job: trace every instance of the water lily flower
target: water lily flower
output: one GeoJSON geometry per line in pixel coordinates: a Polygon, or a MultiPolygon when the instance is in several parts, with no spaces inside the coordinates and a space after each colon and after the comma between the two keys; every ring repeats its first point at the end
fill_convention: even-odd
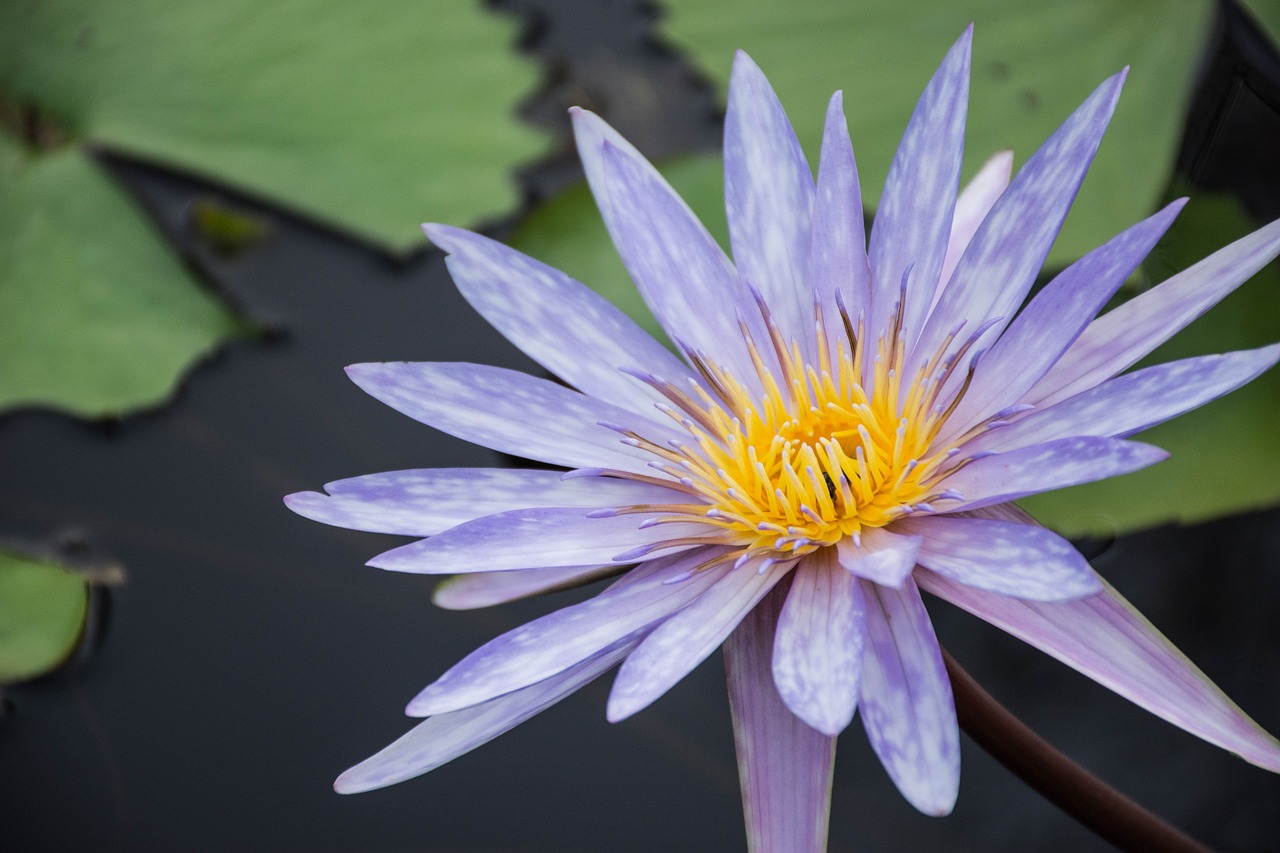
{"type": "Polygon", "coordinates": [[[739,53],[732,73],[723,150],[732,261],[655,169],[597,115],[573,110],[577,145],[594,195],[623,262],[678,352],[663,347],[604,299],[570,277],[483,236],[440,224],[425,226],[465,298],[503,334],[570,387],[497,367],[460,363],[381,363],[348,367],[352,380],[377,399],[430,426],[495,450],[570,470],[452,469],[396,471],[344,480],[286,499],[295,512],[332,525],[424,537],[375,557],[369,565],[395,571],[454,575],[435,595],[443,608],[480,607],[605,578],[617,578],[594,597],[537,619],[483,645],[420,692],[407,711],[428,720],[337,780],[342,793],[379,788],[431,770],[504,732],[620,664],[606,708],[612,722],[641,711],[723,644],[748,826],[754,850],[823,850],[836,737],[859,714],[874,751],[903,795],[925,814],[948,814],[957,796],[960,744],[952,693],[921,589],[995,624],[1189,732],[1272,771],[1280,771],[1280,743],[1259,728],[1096,573],[1070,544],[1010,503],[1028,495],[1127,473],[1163,460],[1166,452],[1128,437],[1238,387],[1280,360],[1280,345],[1125,371],[1280,253],[1280,222],[1272,223],[1098,318],[1094,318],[1165,232],[1184,203],[1177,201],[1078,260],[1026,301],[1116,105],[1126,73],[1105,80],[1012,178],[1010,153],[1000,153],[959,193],[972,31],[965,31],[927,86],[905,130],[867,241],[857,169],[838,93],[830,100],[816,181],[779,102],[757,65],[739,53]]]}

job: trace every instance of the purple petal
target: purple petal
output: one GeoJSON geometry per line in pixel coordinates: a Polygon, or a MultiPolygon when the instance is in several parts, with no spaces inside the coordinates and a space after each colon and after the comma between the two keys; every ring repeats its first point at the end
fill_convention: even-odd
{"type": "MultiPolygon", "coordinates": [[[[833,332],[840,327],[839,306],[842,302],[854,322],[867,311],[870,301],[870,271],[867,258],[865,229],[860,186],[853,152],[842,107],[842,95],[838,91],[831,99],[827,113],[813,211],[812,234],[809,251],[809,274],[815,301],[821,308],[825,326],[833,332]]],[[[837,335],[832,334],[829,355],[834,364],[837,335]]]]}
{"type": "Polygon", "coordinates": [[[930,305],[942,269],[955,207],[962,159],[968,92],[972,34],[972,24],[952,47],[921,96],[894,157],[873,222],[869,250],[873,292],[868,333],[872,340],[885,333],[893,316],[893,306],[899,301],[903,276],[910,270],[905,326],[911,339],[918,335],[930,305]]]}
{"type": "Polygon", "coordinates": [[[621,666],[606,705],[609,722],[618,722],[641,710],[659,698],[715,650],[759,601],[790,570],[785,567],[776,567],[761,574],[752,562],[728,573],[687,606],[654,629],[621,666]]]}
{"type": "Polygon", "coordinates": [[[1018,600],[955,583],[946,578],[923,571],[918,574],[922,588],[987,621],[1043,651],[1162,718],[1265,769],[1280,773],[1280,743],[1258,726],[1114,589],[1107,585],[1102,593],[1076,601],[1047,603],[1018,600]]]}
{"type": "Polygon", "coordinates": [[[600,507],[639,504],[669,504],[688,499],[661,487],[614,478],[588,477],[563,480],[560,472],[545,470],[488,469],[443,469],[393,471],[345,479],[325,484],[326,493],[304,492],[288,495],[284,501],[291,510],[309,519],[349,529],[404,535],[429,536],[475,518],[520,508],[543,506],[564,507],[600,507]]]}
{"type": "Polygon", "coordinates": [[[1158,286],[1128,301],[1094,321],[1080,336],[1053,368],[1027,395],[1027,401],[1046,406],[1080,393],[1116,375],[1139,360],[1226,296],[1280,253],[1280,219],[1228,246],[1158,286]]]}
{"type": "Polygon", "coordinates": [[[980,225],[1009,184],[1013,162],[1013,151],[999,151],[985,163],[979,172],[960,192],[957,198],[946,251],[934,299],[935,304],[942,291],[950,280],[956,266],[980,225]]]}
{"type": "Polygon", "coordinates": [[[795,570],[793,582],[778,620],[772,658],[772,673],[779,695],[794,714],[818,731],[833,736],[844,730],[853,719],[858,699],[866,631],[865,598],[858,580],[835,560],[834,549],[823,548],[801,561],[795,570]]]}
{"type": "Polygon", "coordinates": [[[690,603],[724,574],[725,568],[712,568],[680,579],[713,553],[703,549],[674,557],[652,561],[637,568],[596,597],[539,618],[498,637],[471,653],[415,697],[406,710],[412,716],[430,716],[470,707],[553,676],[582,661],[619,640],[663,620],[690,603]]]}
{"type": "Polygon", "coordinates": [[[974,460],[941,482],[943,487],[960,493],[962,502],[948,510],[965,510],[1013,500],[1032,494],[1094,481],[1138,470],[1168,458],[1169,454],[1162,449],[1141,443],[1102,437],[1071,437],[974,460]]]}
{"type": "Polygon", "coordinates": [[[358,793],[388,786],[424,774],[486,743],[559,701],[601,675],[623,658],[635,645],[639,637],[633,636],[621,640],[559,674],[525,688],[466,709],[431,717],[376,754],[344,772],[336,781],[334,787],[339,794],[358,793]]]}
{"type": "Polygon", "coordinates": [[[648,452],[625,445],[617,432],[599,424],[603,422],[625,425],[658,442],[679,437],[671,428],[548,381],[503,368],[464,363],[376,363],[351,365],[346,371],[355,383],[369,394],[406,415],[459,438],[516,456],[568,467],[598,467],[653,474],[646,462],[654,457],[648,452]]]}
{"type": "Polygon", "coordinates": [[[495,241],[459,228],[430,224],[423,227],[431,241],[450,254],[446,262],[457,287],[474,308],[514,344],[553,373],[586,394],[624,408],[649,412],[653,401],[663,400],[651,388],[618,371],[619,367],[643,368],[677,382],[689,375],[688,369],[665,348],[603,297],[563,273],[495,241]]]}
{"type": "MultiPolygon", "coordinates": [[[[1105,81],[1039,149],[1013,179],[975,234],[929,319],[913,354],[913,366],[929,361],[944,340],[962,321],[970,334],[989,319],[1001,317],[1006,325],[1023,301],[1049,253],[1112,114],[1127,72],[1122,72],[1105,81]]],[[[1003,325],[999,323],[986,335],[989,341],[1003,325]]]]}
{"type": "Polygon", "coordinates": [[[867,603],[867,644],[862,685],[861,714],[872,747],[903,796],[920,811],[932,815],[948,815],[954,806],[959,784],[959,732],[951,689],[934,632],[914,581],[910,580],[899,590],[862,581],[867,603]]]}
{"type": "Polygon", "coordinates": [[[729,86],[724,138],[726,212],[734,261],[740,275],[760,292],[787,340],[812,341],[812,302],[806,277],[811,238],[810,223],[815,184],[803,152],[779,100],[762,72],[743,51],[737,52],[729,86]]]}
{"type": "Polygon", "coordinates": [[[790,712],[779,696],[770,670],[775,627],[788,585],[782,582],[747,615],[725,644],[725,665],[749,847],[751,853],[822,853],[826,850],[836,738],[819,733],[790,712]]]}
{"type": "Polygon", "coordinates": [[[748,301],[733,265],[703,225],[656,170],[639,153],[598,117],[584,110],[571,110],[579,151],[592,190],[619,254],[649,307],[672,338],[711,355],[742,380],[755,374],[738,325],[737,312],[748,301]]]}
{"type": "MultiPolygon", "coordinates": [[[[438,535],[386,551],[368,561],[367,565],[385,570],[429,574],[454,574],[539,568],[633,563],[671,550],[662,543],[692,536],[703,536],[715,528],[693,523],[665,523],[642,526],[653,514],[630,514],[607,517],[591,517],[592,511],[579,508],[544,507],[515,510],[484,517],[453,527],[438,535]],[[651,551],[639,556],[627,553],[642,546],[655,546],[651,551]]],[[[687,543],[670,546],[687,549],[687,543]]]]}
{"type": "Polygon", "coordinates": [[[921,541],[919,536],[904,536],[883,529],[872,528],[861,531],[861,545],[856,544],[850,537],[842,538],[837,545],[838,562],[852,574],[883,585],[898,587],[909,577],[915,566],[921,541]]]}
{"type": "Polygon", "coordinates": [[[1159,213],[1130,228],[1068,267],[1041,290],[980,360],[964,398],[949,419],[947,428],[939,438],[942,443],[964,432],[977,421],[1018,401],[1054,364],[1158,242],[1185,203],[1185,199],[1170,204],[1159,213]]]}
{"type": "Polygon", "coordinates": [[[972,448],[999,450],[1050,441],[1068,435],[1128,436],[1198,407],[1250,381],[1280,360],[1280,344],[1258,349],[1192,358],[1154,366],[1123,375],[1040,411],[1033,412],[1007,426],[993,431],[970,442],[972,448]]]}
{"type": "Polygon", "coordinates": [[[540,594],[571,588],[620,573],[625,568],[615,565],[558,567],[496,572],[485,572],[454,576],[443,581],[434,589],[432,600],[437,606],[451,610],[471,610],[501,604],[540,594]]]}
{"type": "Polygon", "coordinates": [[[1102,588],[1100,581],[1087,562],[1068,541],[1043,527],[985,518],[935,516],[899,521],[898,526],[923,538],[918,559],[919,564],[960,583],[1019,598],[1043,601],[1057,601],[1079,598],[1099,592],[1102,588]]]}

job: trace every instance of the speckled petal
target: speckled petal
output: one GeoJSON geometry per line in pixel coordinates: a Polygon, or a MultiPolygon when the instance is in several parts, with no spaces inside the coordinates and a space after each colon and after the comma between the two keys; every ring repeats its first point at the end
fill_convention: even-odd
{"type": "Polygon", "coordinates": [[[862,718],[872,747],[903,796],[924,814],[945,815],[953,809],[958,792],[960,765],[958,724],[950,685],[933,628],[914,582],[909,580],[898,590],[862,581],[867,603],[867,641],[860,706],[862,718]]]}
{"type": "Polygon", "coordinates": [[[775,644],[775,626],[786,595],[786,582],[775,587],[745,618],[724,644],[724,655],[748,842],[749,853],[826,853],[836,739],[806,725],[785,706],[775,687],[771,669],[772,650],[775,644]]]}
{"type": "Polygon", "coordinates": [[[353,381],[369,394],[406,415],[459,438],[515,456],[568,467],[598,467],[653,474],[647,463],[652,455],[623,443],[623,436],[600,423],[620,424],[661,442],[678,436],[669,427],[548,381],[510,370],[468,363],[401,363],[354,364],[346,369],[353,381]]]}
{"type": "Polygon", "coordinates": [[[1280,219],[1224,248],[1152,289],[1126,302],[1094,321],[1080,336],[1057,363],[1026,396],[1027,401],[1042,406],[1047,406],[1093,387],[1125,370],[1225,297],[1280,253],[1280,219]]]}
{"type": "Polygon", "coordinates": [[[347,770],[335,781],[334,788],[338,793],[353,794],[385,787],[421,775],[479,747],[558,702],[616,665],[635,645],[640,637],[634,636],[617,642],[564,671],[536,684],[466,709],[431,717],[373,756],[347,770]]]}
{"type": "Polygon", "coordinates": [[[1153,216],[1133,226],[1069,266],[1038,293],[978,362],[966,395],[948,420],[948,427],[937,439],[943,444],[991,414],[1016,403],[1049,370],[1154,247],[1185,204],[1185,199],[1172,203],[1153,216]]]}
{"type": "Polygon", "coordinates": [[[695,552],[649,562],[632,571],[600,595],[542,617],[506,633],[475,650],[416,696],[406,710],[412,716],[430,716],[470,707],[553,676],[582,661],[619,640],[667,618],[689,604],[725,574],[725,567],[713,568],[685,577],[694,567],[715,554],[704,548],[695,552]]]}
{"type": "Polygon", "coordinates": [[[449,253],[446,263],[456,285],[471,305],[516,346],[572,386],[607,403],[651,415],[654,401],[664,401],[654,390],[617,370],[621,366],[642,369],[678,382],[689,375],[688,369],[674,355],[603,297],[563,273],[491,239],[457,228],[429,223],[423,227],[431,241],[449,253]]]}
{"type": "Polygon", "coordinates": [[[970,463],[943,481],[942,486],[961,495],[958,505],[948,504],[948,511],[966,510],[1014,500],[1032,494],[1089,482],[1132,472],[1167,459],[1169,454],[1162,449],[1137,442],[1101,437],[1071,437],[978,459],[970,463]]]}
{"type": "Polygon", "coordinates": [[[439,607],[452,610],[466,610],[482,608],[505,603],[537,595],[575,587],[617,574],[625,570],[626,566],[594,566],[552,567],[511,571],[474,573],[450,577],[438,584],[433,593],[432,600],[439,607]]]}
{"type": "Polygon", "coordinates": [[[1042,601],[1056,601],[1076,599],[1099,592],[1102,587],[1097,575],[1070,542],[1043,527],[985,518],[937,516],[902,520],[898,526],[923,538],[918,559],[919,564],[960,583],[1019,598],[1042,601]]]}
{"type": "Polygon", "coordinates": [[[853,719],[858,699],[866,632],[865,599],[859,580],[839,564],[832,548],[825,548],[802,560],[795,570],[792,585],[778,620],[772,659],[772,672],[779,695],[794,714],[818,731],[833,736],[844,730],[853,719]]]}
{"type": "Polygon", "coordinates": [[[926,571],[918,573],[922,588],[983,619],[1051,655],[1154,714],[1265,769],[1280,773],[1280,742],[1259,727],[1114,589],[1107,585],[1102,593],[1077,601],[1048,603],[1019,600],[966,586],[926,571]]]}
{"type": "Polygon", "coordinates": [[[583,477],[564,480],[560,472],[545,470],[439,468],[395,471],[350,478],[325,484],[326,493],[302,492],[287,496],[284,501],[291,510],[309,519],[349,529],[392,534],[428,536],[479,517],[526,507],[596,507],[679,502],[688,499],[662,487],[615,478],[583,477]]]}
{"type": "MultiPolygon", "coordinates": [[[[865,227],[859,179],[842,105],[842,94],[838,91],[830,100],[827,113],[813,211],[812,231],[809,252],[809,279],[812,286],[814,302],[821,307],[824,327],[833,332],[840,327],[839,307],[842,303],[853,322],[865,316],[870,304],[870,272],[867,256],[865,227]]],[[[835,364],[838,335],[831,333],[828,356],[835,364]]]]}
{"type": "Polygon", "coordinates": [[[610,722],[618,722],[643,709],[659,698],[715,650],[765,594],[787,573],[787,569],[776,567],[760,574],[751,563],[728,573],[690,604],[655,628],[626,659],[619,671],[608,699],[607,716],[610,722]]]}
{"type": "Polygon", "coordinates": [[[972,441],[970,445],[973,449],[1003,450],[1050,441],[1069,435],[1129,436],[1198,407],[1247,383],[1280,360],[1280,344],[1258,349],[1192,358],[1154,366],[1123,375],[1040,411],[1033,412],[1005,427],[994,430],[972,441]]]}
{"type": "Polygon", "coordinates": [[[741,378],[752,376],[751,361],[740,332],[737,318],[740,307],[755,312],[730,260],[690,209],[646,159],[596,115],[584,110],[571,110],[578,147],[591,188],[620,256],[649,307],[674,340],[711,355],[741,378]]]}
{"type": "MultiPolygon", "coordinates": [[[[706,525],[683,523],[643,525],[657,516],[650,514],[630,514],[607,517],[592,517],[593,509],[544,507],[509,511],[472,520],[432,537],[388,550],[368,561],[367,565],[392,571],[429,574],[453,574],[553,567],[625,564],[671,553],[671,548],[661,547],[667,540],[707,534],[706,525]],[[658,546],[643,555],[629,553],[644,546],[658,546]]],[[[682,544],[673,547],[684,550],[691,546],[682,544]]]]}
{"type": "Polygon", "coordinates": [[[786,340],[794,338],[812,348],[812,302],[807,278],[814,182],[808,163],[783,108],[759,67],[741,50],[733,63],[725,121],[724,144],[725,201],[733,258],[741,277],[762,294],[786,340]]]}
{"type": "Polygon", "coordinates": [[[1122,72],[1107,80],[1065,121],[1020,170],[979,227],[931,315],[912,355],[912,368],[929,360],[944,340],[962,321],[970,335],[989,319],[1002,318],[983,338],[991,341],[1011,321],[1041,269],[1111,117],[1127,72],[1122,72]]]}
{"type": "Polygon", "coordinates": [[[937,288],[933,298],[934,305],[949,281],[960,259],[980,225],[1009,184],[1014,160],[1013,151],[999,151],[985,163],[976,176],[962,188],[957,198],[946,251],[937,288]]]}
{"type": "Polygon", "coordinates": [[[921,96],[894,157],[873,222],[869,249],[873,293],[868,333],[873,341],[888,330],[894,307],[900,300],[904,275],[909,279],[904,323],[909,341],[919,335],[942,269],[955,208],[962,159],[969,85],[972,33],[971,25],[952,47],[921,96]]]}
{"type": "Polygon", "coordinates": [[[903,535],[880,528],[862,530],[860,546],[850,537],[844,537],[838,543],[836,548],[839,562],[846,570],[859,577],[881,584],[899,588],[914,568],[921,542],[919,536],[903,535]]]}

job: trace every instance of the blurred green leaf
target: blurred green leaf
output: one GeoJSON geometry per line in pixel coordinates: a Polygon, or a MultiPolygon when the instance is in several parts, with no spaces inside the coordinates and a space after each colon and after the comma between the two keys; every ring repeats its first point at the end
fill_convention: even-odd
{"type": "Polygon", "coordinates": [[[1266,33],[1271,37],[1273,44],[1280,44],[1280,0],[1241,0],[1242,5],[1247,8],[1254,18],[1261,26],[1266,33]]]}
{"type": "Polygon", "coordinates": [[[55,565],[30,560],[10,553],[0,552],[0,685],[37,677],[57,667],[74,651],[83,630],[88,606],[88,584],[82,577],[55,565]]]}
{"type": "Polygon", "coordinates": [[[10,138],[0,134],[0,409],[21,405],[48,406],[91,418],[158,403],[168,397],[175,379],[188,365],[241,328],[164,245],[136,207],[82,151],[73,148],[27,153],[10,138]]]}
{"type": "Polygon", "coordinates": [[[67,136],[221,181],[400,251],[422,241],[417,224],[426,219],[465,223],[510,210],[519,201],[509,171],[546,147],[539,133],[515,120],[515,103],[536,84],[535,70],[510,48],[516,22],[483,11],[478,3],[453,0],[405,0],[368,4],[329,0],[292,0],[286,3],[227,0],[216,3],[9,0],[0,6],[0,94],[11,103],[36,105],[66,130],[67,136]]]}
{"type": "MultiPolygon", "coordinates": [[[[1192,522],[1280,502],[1280,370],[1274,369],[1248,385],[1193,412],[1134,437],[1172,452],[1172,459],[1137,473],[1029,498],[1021,503],[1041,521],[1068,535],[1121,533],[1172,521],[1192,522]]],[[[1156,364],[1180,358],[1271,344],[1280,336],[1280,263],[1274,262],[1245,285],[1150,356],[1143,364],[1156,364]]],[[[1183,269],[1256,228],[1232,198],[1204,196],[1194,198],[1152,257],[1170,273],[1183,269]]]]}
{"type": "Polygon", "coordinates": [[[1020,165],[1098,84],[1127,65],[1133,67],[1109,131],[1049,263],[1071,261],[1153,211],[1169,180],[1193,83],[1212,24],[1213,4],[1205,0],[1074,0],[975,0],[962,4],[921,0],[670,0],[666,31],[724,90],[735,49],[744,48],[763,69],[789,112],[813,166],[819,147],[825,103],[831,92],[841,87],[868,209],[878,197],[899,139],[918,97],[947,50],[971,20],[975,23],[973,71],[966,146],[966,178],[997,150],[1012,148],[1020,165]]]}

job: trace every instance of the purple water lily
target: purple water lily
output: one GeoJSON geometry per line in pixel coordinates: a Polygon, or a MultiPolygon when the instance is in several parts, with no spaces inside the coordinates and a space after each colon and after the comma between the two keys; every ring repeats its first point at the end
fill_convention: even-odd
{"type": "Polygon", "coordinates": [[[484,606],[614,576],[599,595],[516,628],[470,654],[409,702],[408,713],[430,719],[338,779],[339,792],[367,791],[427,772],[512,728],[620,663],[606,711],[614,722],[644,709],[723,643],[748,826],[754,850],[823,850],[836,736],[859,714],[875,752],[904,796],[925,814],[948,814],[956,800],[959,772],[958,728],[949,679],[919,590],[925,590],[1003,628],[1178,726],[1269,770],[1280,771],[1280,748],[1100,577],[1073,547],[1010,503],[1027,495],[1135,471],[1166,458],[1165,451],[1126,438],[1242,385],[1280,359],[1280,345],[1125,371],[1280,253],[1280,221],[1271,224],[1095,320],[1095,316],[1169,227],[1184,202],[1175,202],[1074,263],[1023,305],[1107,126],[1126,74],[1108,78],[1011,179],[1011,154],[999,154],[958,194],[970,64],[969,31],[950,50],[918,103],[892,165],[867,243],[859,182],[839,93],[830,101],[816,182],[781,106],[761,71],[742,53],[733,67],[725,132],[725,183],[732,261],[650,164],[595,114],[572,111],[578,146],[596,200],[629,273],[679,352],[672,354],[601,297],[563,274],[485,237],[443,225],[426,226],[463,294],[498,330],[571,387],[495,367],[456,363],[355,364],[347,372],[369,394],[427,425],[496,450],[571,470],[404,470],[341,481],[286,499],[295,512],[332,525],[425,538],[377,556],[369,565],[402,572],[453,574],[435,596],[448,609],[484,606]]]}

